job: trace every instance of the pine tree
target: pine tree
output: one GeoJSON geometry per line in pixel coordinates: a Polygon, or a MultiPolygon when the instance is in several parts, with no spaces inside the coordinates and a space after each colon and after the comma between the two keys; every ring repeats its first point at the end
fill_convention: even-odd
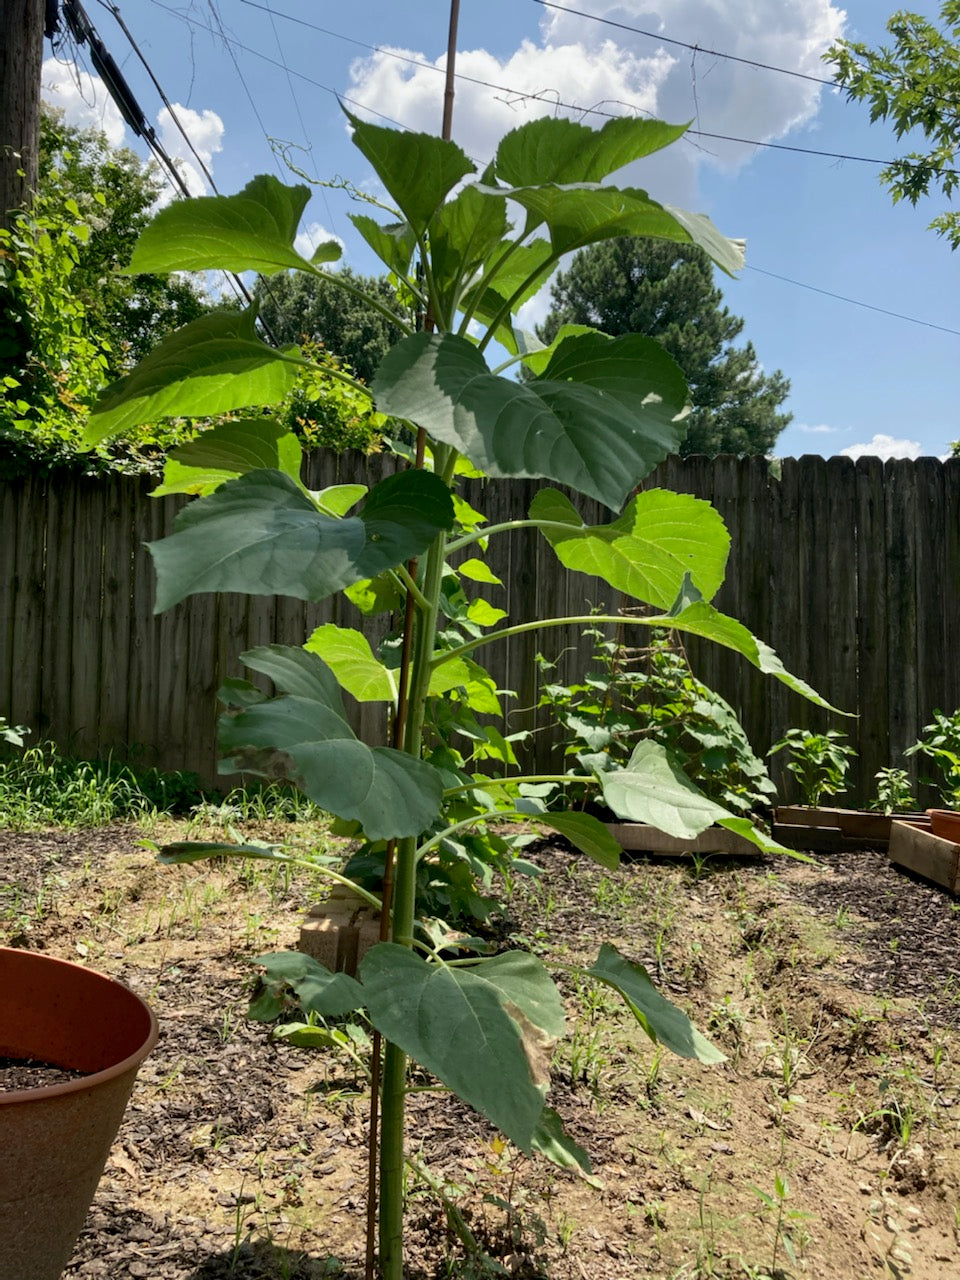
{"type": "Polygon", "coordinates": [[[621,239],[593,246],[577,254],[566,272],[559,273],[552,287],[553,306],[538,335],[549,342],[563,323],[587,324],[613,336],[633,331],[657,338],[678,363],[688,380],[693,406],[682,454],[766,454],[793,415],[778,412],[791,386],[780,370],[768,375],[761,370],[752,342],[740,347],[733,345],[745,322],[722,305],[722,293],[713,283],[711,262],[699,247],[665,241],[621,239]]]}

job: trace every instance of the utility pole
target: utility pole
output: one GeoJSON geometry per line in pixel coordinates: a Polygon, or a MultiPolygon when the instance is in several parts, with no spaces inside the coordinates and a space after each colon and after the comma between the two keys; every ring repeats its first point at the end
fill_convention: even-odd
{"type": "Polygon", "coordinates": [[[36,188],[38,162],[40,84],[45,22],[49,21],[47,0],[0,0],[0,227],[9,228],[11,212],[22,206],[36,188]]]}

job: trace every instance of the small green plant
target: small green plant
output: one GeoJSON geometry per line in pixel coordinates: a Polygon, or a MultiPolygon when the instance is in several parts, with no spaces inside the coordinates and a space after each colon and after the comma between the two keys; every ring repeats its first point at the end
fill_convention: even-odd
{"type": "Polygon", "coordinates": [[[768,756],[783,750],[787,751],[789,758],[786,768],[797,778],[804,804],[816,807],[823,797],[842,793],[846,788],[850,761],[856,756],[855,750],[842,741],[845,735],[833,730],[817,733],[793,727],[769,749],[768,756]]]}
{"type": "Polygon", "coordinates": [[[907,772],[901,768],[887,767],[880,770],[875,774],[876,794],[869,807],[886,815],[910,811],[917,808],[917,802],[912,792],[912,787],[907,772]]]}
{"type": "MultiPolygon", "coordinates": [[[[708,797],[740,815],[767,807],[776,790],[762,761],[755,754],[731,705],[695,677],[682,648],[669,632],[656,632],[648,646],[630,648],[621,638],[612,639],[598,626],[584,632],[594,640],[592,665],[581,682],[569,686],[549,678],[558,665],[537,654],[542,681],[539,706],[548,706],[567,734],[562,746],[572,772],[606,772],[623,766],[639,742],[652,741],[665,748],[687,777],[708,797]]],[[[577,793],[567,788],[568,801],[577,793]]]]}
{"type": "Polygon", "coordinates": [[[763,1207],[774,1217],[774,1230],[772,1254],[768,1272],[751,1272],[759,1280],[774,1280],[783,1273],[777,1270],[777,1257],[781,1247],[793,1267],[797,1267],[799,1254],[809,1239],[808,1233],[800,1225],[814,1216],[789,1205],[789,1185],[786,1176],[777,1172],[774,1178],[773,1194],[763,1191],[751,1183],[751,1188],[763,1207]]]}
{"type": "Polygon", "coordinates": [[[960,708],[948,715],[935,708],[933,721],[924,727],[918,741],[904,751],[905,756],[921,755],[934,763],[940,771],[940,778],[921,777],[921,782],[937,788],[945,808],[960,808],[960,708]]]}

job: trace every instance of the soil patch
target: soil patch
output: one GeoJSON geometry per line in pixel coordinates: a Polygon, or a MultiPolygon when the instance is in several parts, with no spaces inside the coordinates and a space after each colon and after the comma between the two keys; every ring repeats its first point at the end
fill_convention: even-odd
{"type": "MultiPolygon", "coordinates": [[[[959,1274],[960,1170],[960,905],[940,890],[895,869],[876,852],[831,854],[814,867],[787,860],[632,861],[610,874],[577,857],[560,842],[540,842],[528,854],[545,874],[513,886],[504,928],[558,968],[569,1011],[569,1035],[555,1053],[550,1099],[571,1135],[592,1157],[596,1186],[520,1154],[453,1098],[428,1091],[411,1097],[410,1151],[431,1177],[410,1170],[410,1280],[503,1275],[554,1280],[800,1277],[857,1280],[876,1275],[948,1280],[959,1274]],[[570,975],[572,965],[593,959],[604,940],[639,962],[728,1054],[719,1068],[682,1061],[652,1046],[612,992],[570,975]],[[489,1258],[468,1256],[454,1228],[466,1224],[489,1258]]],[[[362,1071],[346,1056],[293,1049],[244,1016],[260,953],[294,946],[301,914],[322,892],[307,879],[261,863],[162,868],[140,840],[183,838],[177,831],[117,827],[83,833],[0,834],[0,941],[79,961],[119,977],[152,1003],[161,1023],[161,1039],[143,1071],[67,1277],[150,1277],[154,1280],[306,1280],[362,1276],[367,1086],[362,1071]]],[[[298,827],[237,827],[241,837],[316,842],[324,834],[298,827]]],[[[226,837],[193,826],[190,836],[226,837]]]]}

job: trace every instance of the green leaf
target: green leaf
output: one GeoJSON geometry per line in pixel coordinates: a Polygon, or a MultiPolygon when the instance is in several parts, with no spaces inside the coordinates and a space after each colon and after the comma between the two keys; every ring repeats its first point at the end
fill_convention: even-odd
{"type": "MultiPolygon", "coordinates": [[[[310,263],[292,248],[300,219],[311,193],[306,185],[286,186],[270,175],[260,175],[251,180],[240,193],[229,196],[212,196],[172,202],[159,211],[140,236],[126,273],[131,274],[182,271],[226,270],[239,273],[251,270],[266,276],[289,268],[306,269],[310,263]]],[[[324,261],[340,256],[338,248],[334,254],[326,244],[324,261]]]]}
{"type": "Polygon", "coordinates": [[[607,870],[616,870],[619,866],[621,849],[619,844],[600,820],[589,814],[577,812],[553,813],[549,812],[537,817],[538,822],[549,827],[565,837],[578,849],[607,870]]]}
{"type": "Polygon", "coordinates": [[[388,268],[392,272],[399,277],[405,277],[409,271],[412,257],[416,246],[416,234],[408,222],[380,224],[367,215],[357,214],[349,214],[350,219],[373,251],[388,268]]]}
{"type": "Polygon", "coordinates": [[[715,822],[733,815],[699,791],[664,747],[652,741],[643,741],[634,749],[627,766],[600,774],[600,780],[604,801],[614,814],[630,821],[650,824],[672,836],[684,839],[693,838],[715,822]]]}
{"type": "Polygon", "coordinates": [[[369,487],[361,483],[348,483],[334,485],[312,493],[313,498],[324,514],[343,516],[369,491],[369,487]]]}
{"type": "Polygon", "coordinates": [[[434,286],[442,306],[451,320],[458,302],[462,283],[473,279],[495,252],[502,252],[502,245],[508,230],[505,202],[496,197],[481,193],[474,185],[467,185],[440,209],[433,221],[430,236],[431,266],[434,286]]]}
{"type": "Polygon", "coordinates": [[[467,610],[467,616],[470,621],[482,627],[494,626],[498,622],[507,616],[506,611],[491,604],[483,598],[477,598],[470,603],[467,610]]]}
{"type": "Polygon", "coordinates": [[[473,679],[474,665],[462,658],[457,658],[432,669],[428,690],[428,696],[439,696],[455,688],[469,688],[473,679]]]}
{"type": "Polygon", "coordinates": [[[685,133],[689,125],[671,125],[662,121],[623,117],[612,119],[597,129],[563,118],[543,117],[523,125],[507,134],[499,143],[494,163],[496,179],[516,187],[548,183],[596,183],[627,164],[651,154],[669,145],[685,133]]]}
{"type": "Polygon", "coordinates": [[[523,364],[537,377],[542,376],[544,371],[557,348],[567,337],[599,332],[591,326],[578,324],[562,324],[549,346],[541,342],[535,335],[522,330],[514,330],[518,354],[523,355],[523,364]]]}
{"type": "Polygon", "coordinates": [[[371,1023],[386,1037],[487,1118],[524,1152],[529,1154],[543,1108],[549,1062],[545,1035],[504,992],[503,982],[524,994],[524,983],[510,983],[510,975],[494,972],[494,982],[482,976],[487,963],[463,969],[424,961],[407,948],[383,942],[370,949],[359,964],[371,1023]]]}
{"type": "Polygon", "coordinates": [[[688,574],[702,595],[711,598],[723,582],[730,539],[721,516],[708,502],[683,494],[658,489],[645,491],[632,499],[620,517],[608,525],[586,526],[569,499],[554,489],[544,489],[536,495],[530,509],[530,518],[571,526],[569,533],[551,527],[541,530],[566,568],[601,577],[616,589],[657,607],[669,608],[676,599],[688,574]]]}
{"type": "Polygon", "coordinates": [[[557,1166],[584,1177],[585,1181],[596,1189],[603,1190],[603,1183],[592,1175],[592,1167],[587,1153],[564,1130],[561,1117],[552,1108],[545,1106],[532,1141],[533,1148],[557,1166]]]}
{"type": "Polygon", "coordinates": [[[256,957],[250,962],[264,967],[263,981],[267,985],[278,989],[286,985],[293,989],[305,1013],[313,1012],[323,1017],[341,1017],[363,1008],[365,1003],[363,988],[355,979],[344,973],[333,973],[313,958],[300,952],[278,952],[256,957]]]}
{"type": "Polygon", "coordinates": [[[456,570],[460,575],[473,581],[495,585],[503,585],[502,580],[496,576],[484,561],[476,558],[470,558],[457,565],[456,570]]]}
{"type": "Polygon", "coordinates": [[[363,579],[345,588],[344,593],[348,600],[362,613],[368,617],[388,612],[397,612],[403,608],[405,595],[395,575],[386,571],[371,579],[363,579]]]}
{"type": "Polygon", "coordinates": [[[528,229],[545,223],[550,232],[552,253],[557,256],[612,238],[623,237],[651,237],[682,243],[695,243],[705,250],[715,263],[730,275],[744,266],[744,243],[724,237],[705,216],[689,214],[663,205],[654,200],[644,190],[585,184],[563,186],[553,185],[500,188],[479,187],[484,191],[499,191],[500,195],[520,204],[528,213],[528,229]]]}
{"type": "Polygon", "coordinates": [[[303,362],[265,345],[256,335],[254,308],[241,312],[219,312],[201,317],[166,337],[130,374],[108,387],[101,395],[90,414],[82,441],[88,447],[137,425],[167,417],[211,417],[255,404],[274,404],[283,398],[293,385],[303,362]]]}
{"type": "Polygon", "coordinates": [[[586,972],[618,991],[647,1035],[681,1057],[696,1059],[704,1063],[713,1064],[725,1061],[725,1056],[702,1035],[684,1013],[656,990],[643,966],[625,959],[614,947],[604,943],[595,962],[586,972]]]}
{"type": "Polygon", "coordinates": [[[566,484],[618,510],[637,481],[680,444],[684,429],[680,419],[686,410],[687,388],[679,369],[658,343],[636,334],[612,339],[594,333],[567,338],[552,357],[541,379],[522,384],[490,373],[481,353],[466,338],[419,333],[397,343],[382,361],[373,385],[379,410],[412,421],[443,442],[453,446],[491,476],[544,477],[566,484]]]}
{"type": "Polygon", "coordinates": [[[433,216],[455,185],[467,174],[475,171],[475,166],[457,145],[434,135],[390,129],[363,121],[346,111],[353,130],[352,140],[374,169],[390,196],[418,236],[425,231],[433,216]]]}
{"type": "Polygon", "coordinates": [[[281,861],[287,861],[288,857],[276,846],[226,842],[190,841],[170,842],[162,847],[157,860],[166,865],[190,864],[214,858],[235,857],[246,859],[281,861]]]}
{"type": "Polygon", "coordinates": [[[151,492],[154,497],[175,493],[200,494],[210,492],[229,480],[257,469],[270,469],[283,472],[299,485],[303,450],[296,436],[272,419],[251,417],[223,423],[203,433],[191,441],[170,451],[165,460],[163,482],[151,492]]]}
{"type": "Polygon", "coordinates": [[[417,835],[431,825],[442,806],[442,776],[432,766],[408,754],[385,747],[371,748],[358,739],[346,721],[339,689],[332,673],[317,655],[281,646],[266,646],[242,654],[244,663],[270,677],[284,694],[220,718],[218,746],[227,759],[220,764],[223,772],[241,771],[294,781],[314,803],[341,818],[359,820],[369,841],[417,835]]]}
{"type": "Polygon", "coordinates": [[[361,632],[331,623],[317,627],[303,647],[308,651],[318,654],[334,673],[341,687],[361,702],[376,701],[395,703],[397,696],[397,674],[374,657],[369,642],[361,632]]]}
{"type": "Polygon", "coordinates": [[[844,715],[850,714],[831,705],[808,684],[786,670],[775,651],[756,637],[742,624],[717,610],[707,602],[694,602],[676,614],[654,617],[644,620],[652,626],[663,626],[698,635],[738,652],[762,672],[774,676],[792,690],[817,705],[844,715]]]}
{"type": "Polygon", "coordinates": [[[440,479],[426,472],[411,470],[384,479],[372,490],[357,516],[339,518],[322,515],[305,492],[287,476],[275,471],[256,471],[227,483],[213,493],[186,506],[177,516],[173,535],[150,545],[158,576],[157,613],[191,594],[204,591],[233,591],[250,594],[284,594],[307,600],[320,600],[342,588],[421,554],[440,531],[452,525],[453,508],[449,492],[440,479]]]}

